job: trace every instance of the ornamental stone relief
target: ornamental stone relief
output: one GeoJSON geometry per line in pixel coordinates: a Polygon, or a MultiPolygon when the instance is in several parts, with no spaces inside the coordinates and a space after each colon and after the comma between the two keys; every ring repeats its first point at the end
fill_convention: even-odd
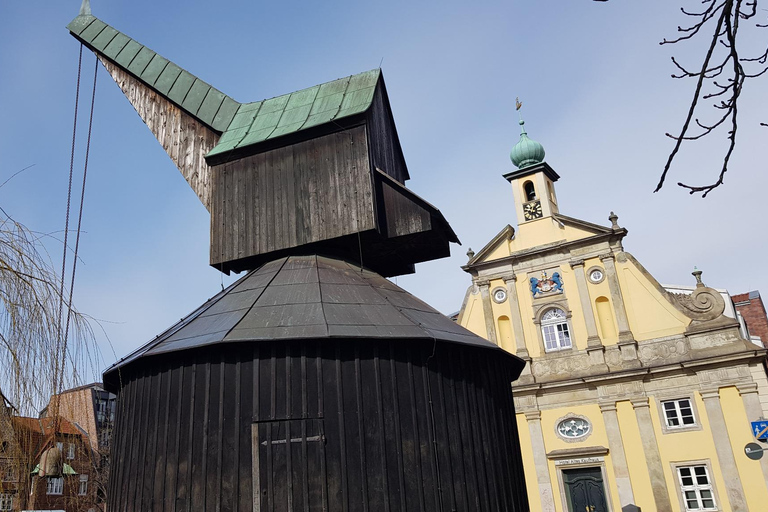
{"type": "Polygon", "coordinates": [[[751,382],[752,380],[748,366],[738,366],[736,367],[729,367],[702,371],[698,373],[699,382],[702,384],[717,384],[742,382],[747,381],[751,382]]]}
{"type": "Polygon", "coordinates": [[[632,382],[627,382],[603,385],[597,387],[599,399],[611,399],[615,401],[619,399],[624,399],[628,397],[633,397],[642,396],[644,392],[643,383],[639,381],[630,381],[632,382]]]}
{"type": "Polygon", "coordinates": [[[669,362],[670,359],[683,359],[690,351],[689,345],[684,338],[677,338],[659,342],[649,343],[640,343],[638,350],[639,359],[645,364],[661,361],[669,362]]]}
{"type": "Polygon", "coordinates": [[[532,374],[538,379],[549,377],[556,377],[582,375],[589,372],[590,367],[589,356],[585,353],[577,353],[565,357],[542,359],[537,359],[532,362],[531,367],[532,374]]]}

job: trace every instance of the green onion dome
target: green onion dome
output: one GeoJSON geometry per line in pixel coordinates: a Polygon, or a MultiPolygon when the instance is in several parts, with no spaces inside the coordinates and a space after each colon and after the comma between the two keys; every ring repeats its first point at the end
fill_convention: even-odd
{"type": "Polygon", "coordinates": [[[518,122],[521,126],[521,132],[520,139],[517,144],[513,147],[510,156],[512,163],[517,167],[521,169],[544,161],[545,153],[543,146],[539,143],[529,138],[524,127],[524,122],[522,119],[518,122]]]}

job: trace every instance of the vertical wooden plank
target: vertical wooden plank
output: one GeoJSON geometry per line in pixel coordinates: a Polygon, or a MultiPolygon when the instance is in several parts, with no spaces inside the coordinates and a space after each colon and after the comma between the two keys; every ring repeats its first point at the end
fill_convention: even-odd
{"type": "Polygon", "coordinates": [[[336,357],[335,364],[337,401],[340,443],[340,468],[342,499],[342,508],[343,512],[347,512],[350,508],[349,493],[348,463],[346,445],[347,440],[346,429],[345,403],[343,389],[343,376],[339,343],[336,341],[335,352],[336,357]]]}
{"type": "MultiPolygon", "coordinates": [[[[320,421],[321,427],[321,437],[322,441],[321,450],[320,468],[321,472],[321,506],[323,512],[328,512],[329,508],[329,502],[328,495],[330,491],[327,474],[326,447],[327,439],[325,435],[325,421],[320,421]]],[[[325,392],[323,374],[323,363],[320,344],[318,341],[315,345],[315,363],[317,374],[317,380],[316,384],[318,392],[317,405],[317,417],[325,419],[324,398],[325,392]]]]}
{"type": "Polygon", "coordinates": [[[259,197],[259,252],[264,253],[269,252],[271,245],[270,241],[272,234],[269,228],[272,213],[269,199],[271,196],[271,191],[268,180],[268,170],[266,167],[266,158],[264,154],[260,154],[255,157],[258,162],[259,171],[258,175],[259,197]]]}
{"type": "MultiPolygon", "coordinates": [[[[137,419],[136,407],[138,403],[137,396],[137,382],[135,378],[132,378],[123,389],[122,403],[118,401],[119,410],[122,418],[122,422],[116,424],[121,426],[119,432],[120,446],[119,459],[112,459],[117,461],[117,474],[110,477],[117,481],[112,485],[113,493],[109,496],[120,496],[124,503],[127,496],[130,480],[127,476],[129,474],[131,463],[131,456],[134,440],[133,432],[135,423],[137,419]]],[[[114,500],[110,500],[110,506],[117,506],[114,500]]]]}
{"type": "Polygon", "coordinates": [[[160,389],[158,404],[163,403],[162,411],[158,410],[156,417],[162,420],[163,428],[162,441],[155,446],[159,453],[155,461],[153,483],[154,481],[153,498],[156,509],[163,510],[164,506],[163,498],[165,491],[165,473],[168,447],[167,442],[169,426],[169,413],[171,393],[171,372],[169,367],[161,375],[160,389]]]}
{"type": "Polygon", "coordinates": [[[368,441],[366,434],[364,415],[362,381],[359,346],[355,344],[354,351],[354,367],[355,387],[357,430],[359,433],[359,458],[361,479],[362,501],[362,511],[367,512],[369,509],[370,498],[368,482],[369,474],[367,463],[366,448],[368,441]]]}
{"type": "Polygon", "coordinates": [[[297,245],[301,245],[307,242],[306,234],[309,228],[309,223],[307,217],[305,192],[306,188],[305,178],[303,172],[303,163],[300,157],[298,156],[300,149],[294,146],[290,148],[291,152],[292,169],[291,173],[293,177],[294,199],[295,240],[297,245]]]}
{"type": "MultiPolygon", "coordinates": [[[[427,435],[427,440],[428,444],[425,451],[429,461],[431,481],[425,483],[425,488],[433,490],[434,507],[440,510],[444,509],[443,508],[442,494],[440,492],[441,487],[440,468],[440,455],[437,449],[435,436],[434,413],[432,403],[431,388],[431,384],[429,380],[429,369],[426,362],[418,367],[421,379],[421,385],[423,406],[419,408],[427,413],[423,419],[425,425],[424,429],[427,435]]],[[[426,351],[422,350],[420,354],[425,362],[430,356],[426,351]]]]}
{"type": "MultiPolygon", "coordinates": [[[[228,372],[226,361],[227,357],[223,355],[219,361],[219,368],[220,374],[219,378],[218,401],[219,406],[218,411],[218,420],[216,442],[217,440],[216,453],[216,491],[215,512],[221,512],[225,492],[223,484],[223,460],[224,438],[227,437],[224,426],[224,418],[226,405],[225,403],[225,377],[228,372]]],[[[231,393],[227,393],[226,396],[231,397],[231,393]]],[[[226,510],[231,510],[231,506],[226,510]]],[[[231,505],[231,496],[227,496],[230,498],[231,505]]]]}
{"type": "Polygon", "coordinates": [[[304,512],[309,512],[310,508],[309,483],[310,478],[309,471],[309,462],[307,442],[307,423],[306,419],[308,416],[307,367],[307,362],[306,345],[302,343],[301,348],[300,358],[301,412],[301,416],[302,420],[300,425],[301,443],[301,462],[300,467],[302,486],[303,508],[304,512]]]}
{"type": "MultiPolygon", "coordinates": [[[[177,428],[169,429],[169,436],[168,443],[171,450],[167,459],[165,483],[165,509],[172,512],[176,512],[179,507],[177,506],[178,486],[178,464],[180,445],[180,436],[177,428]]],[[[173,417],[176,425],[181,425],[181,408],[180,403],[182,399],[184,386],[184,366],[174,368],[171,372],[171,385],[170,394],[172,398],[169,410],[169,416],[173,417]]]]}
{"type": "Polygon", "coordinates": [[[388,391],[389,395],[384,398],[384,403],[391,403],[393,412],[390,419],[390,423],[387,427],[387,432],[392,434],[393,438],[387,437],[386,443],[394,452],[396,465],[397,487],[397,496],[399,499],[399,507],[392,506],[401,512],[406,512],[407,508],[405,477],[405,472],[403,458],[403,438],[401,432],[401,403],[399,397],[399,388],[397,376],[396,362],[396,355],[392,341],[388,342],[388,360],[384,363],[389,365],[389,382],[391,387],[388,391]]]}
{"type": "Polygon", "coordinates": [[[414,356],[411,347],[408,347],[406,352],[407,360],[407,364],[406,369],[407,373],[408,387],[410,394],[410,399],[412,423],[414,459],[416,463],[416,473],[417,477],[416,488],[420,512],[426,511],[426,493],[424,491],[428,484],[427,479],[422,469],[422,464],[428,464],[428,462],[423,462],[422,453],[429,453],[431,446],[427,445],[426,451],[424,448],[423,433],[420,429],[419,420],[419,415],[421,411],[426,411],[426,407],[418,403],[418,398],[424,395],[417,391],[417,383],[413,361],[414,356]]]}
{"type": "Polygon", "coordinates": [[[467,400],[466,378],[461,377],[469,374],[463,373],[461,361],[466,357],[451,357],[448,361],[450,368],[450,372],[453,377],[452,386],[453,406],[460,425],[463,459],[463,476],[467,490],[465,505],[467,509],[478,510],[487,510],[481,503],[481,491],[478,485],[478,469],[475,463],[477,455],[474,443],[470,412],[467,400]]]}
{"type": "Polygon", "coordinates": [[[445,368],[445,363],[447,352],[443,351],[443,344],[435,348],[439,351],[435,359],[437,382],[437,390],[439,397],[439,405],[442,419],[439,430],[443,438],[441,445],[445,447],[445,453],[447,461],[446,479],[450,487],[449,494],[451,509],[456,510],[459,503],[463,501],[466,490],[463,477],[463,447],[461,443],[461,435],[458,428],[459,424],[457,417],[451,415],[446,403],[448,399],[446,385],[450,378],[445,368]]]}
{"type": "Polygon", "coordinates": [[[259,414],[260,408],[260,383],[261,351],[258,346],[254,346],[253,353],[253,360],[252,393],[253,397],[252,408],[252,419],[254,422],[252,428],[255,432],[255,437],[252,437],[252,450],[256,451],[255,457],[253,457],[251,466],[252,498],[254,506],[253,512],[261,512],[261,474],[259,462],[258,426],[257,422],[260,418],[259,414]]]}
{"type": "Polygon", "coordinates": [[[253,476],[252,481],[253,512],[262,512],[260,495],[261,496],[259,449],[259,423],[253,423],[251,429],[252,439],[251,443],[253,476]]]}
{"type": "Polygon", "coordinates": [[[202,380],[202,376],[198,377],[197,369],[199,365],[195,361],[191,362],[189,370],[184,373],[190,373],[189,388],[189,413],[187,417],[188,427],[188,433],[185,440],[180,446],[185,449],[185,465],[186,471],[184,477],[186,492],[185,510],[192,512],[193,482],[193,446],[197,443],[194,434],[194,430],[196,422],[196,393],[198,386],[198,378],[202,380]]]}
{"type": "Polygon", "coordinates": [[[141,509],[144,473],[146,465],[145,462],[147,443],[147,431],[146,427],[149,423],[150,395],[150,385],[151,379],[148,371],[141,380],[143,389],[142,396],[142,403],[140,411],[140,426],[138,430],[135,434],[138,438],[140,444],[136,459],[135,477],[136,483],[133,498],[133,507],[136,509],[141,509]]]}
{"type": "MultiPolygon", "coordinates": [[[[288,512],[294,512],[293,502],[294,500],[293,462],[292,457],[292,431],[290,421],[285,421],[285,451],[286,465],[287,487],[286,491],[287,495],[287,500],[288,512]]],[[[292,384],[291,373],[292,369],[291,344],[285,345],[285,405],[286,413],[285,417],[289,419],[293,417],[292,404],[292,384]]]]}
{"type": "Polygon", "coordinates": [[[388,443],[385,426],[384,417],[385,413],[382,397],[382,371],[378,345],[374,345],[373,354],[373,370],[375,393],[376,417],[378,425],[378,442],[380,463],[381,479],[382,484],[384,512],[390,512],[390,488],[388,474],[388,465],[392,462],[388,460],[386,447],[388,443]]]}
{"type": "Polygon", "coordinates": [[[217,509],[220,489],[219,472],[219,446],[221,431],[219,427],[221,420],[221,384],[222,370],[219,356],[210,363],[210,380],[208,400],[210,405],[207,417],[207,438],[204,442],[206,446],[206,455],[204,459],[206,465],[204,473],[206,477],[206,498],[204,504],[207,510],[212,511],[217,509]]]}

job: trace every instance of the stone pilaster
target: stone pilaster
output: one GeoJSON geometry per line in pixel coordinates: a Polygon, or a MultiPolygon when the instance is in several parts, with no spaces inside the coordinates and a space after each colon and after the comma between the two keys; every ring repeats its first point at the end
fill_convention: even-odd
{"type": "Polygon", "coordinates": [[[489,287],[490,285],[490,280],[477,280],[480,291],[484,317],[487,336],[487,339],[493,343],[498,345],[498,340],[497,340],[494,316],[492,306],[489,287]]]}
{"type": "Polygon", "coordinates": [[[525,342],[523,327],[522,316],[520,311],[519,300],[517,293],[516,284],[517,276],[513,273],[511,276],[503,278],[506,286],[511,321],[516,345],[516,355],[524,359],[529,358],[529,354],[525,342]]]}
{"type": "MultiPolygon", "coordinates": [[[[738,389],[743,401],[748,421],[757,421],[763,417],[763,413],[761,404],[759,400],[758,387],[756,383],[749,383],[751,384],[737,385],[738,389]]],[[[759,460],[766,484],[768,485],[768,457],[765,456],[759,460]]]]}
{"type": "Polygon", "coordinates": [[[571,260],[570,265],[574,271],[580,303],[587,330],[587,352],[592,366],[596,366],[605,365],[604,347],[598,334],[595,318],[588,290],[588,284],[586,279],[583,260],[571,260]]]}
{"type": "Polygon", "coordinates": [[[718,458],[719,465],[724,475],[726,475],[725,481],[727,496],[733,512],[747,512],[746,500],[739,475],[720,401],[719,389],[715,388],[701,390],[701,395],[704,402],[718,458]]]}
{"type": "Polygon", "coordinates": [[[671,512],[672,508],[663,469],[655,432],[651,417],[649,399],[646,397],[630,399],[635,412],[647,465],[655,504],[657,512],[671,512]]]}
{"type": "Polygon", "coordinates": [[[640,365],[637,352],[637,345],[630,328],[623,298],[614,261],[614,257],[613,253],[603,253],[599,257],[604,267],[615,315],[619,329],[618,337],[619,341],[618,346],[620,350],[622,361],[626,364],[638,366],[640,365]]]}
{"type": "Polygon", "coordinates": [[[554,495],[549,470],[541,423],[541,415],[540,411],[528,411],[524,413],[528,423],[534,459],[534,463],[541,503],[541,508],[542,512],[555,512],[554,499],[554,495]]]}
{"type": "Polygon", "coordinates": [[[623,508],[627,505],[634,505],[635,502],[624,448],[618,419],[616,403],[612,401],[599,403],[600,408],[605,426],[608,439],[610,452],[621,505],[623,508]]]}

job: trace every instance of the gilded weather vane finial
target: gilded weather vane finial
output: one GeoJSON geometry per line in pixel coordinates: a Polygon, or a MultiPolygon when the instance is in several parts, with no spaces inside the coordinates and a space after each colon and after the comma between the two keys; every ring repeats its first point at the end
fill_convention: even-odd
{"type": "Polygon", "coordinates": [[[519,100],[519,97],[516,97],[516,110],[519,111],[522,106],[522,104],[519,100]]]}

